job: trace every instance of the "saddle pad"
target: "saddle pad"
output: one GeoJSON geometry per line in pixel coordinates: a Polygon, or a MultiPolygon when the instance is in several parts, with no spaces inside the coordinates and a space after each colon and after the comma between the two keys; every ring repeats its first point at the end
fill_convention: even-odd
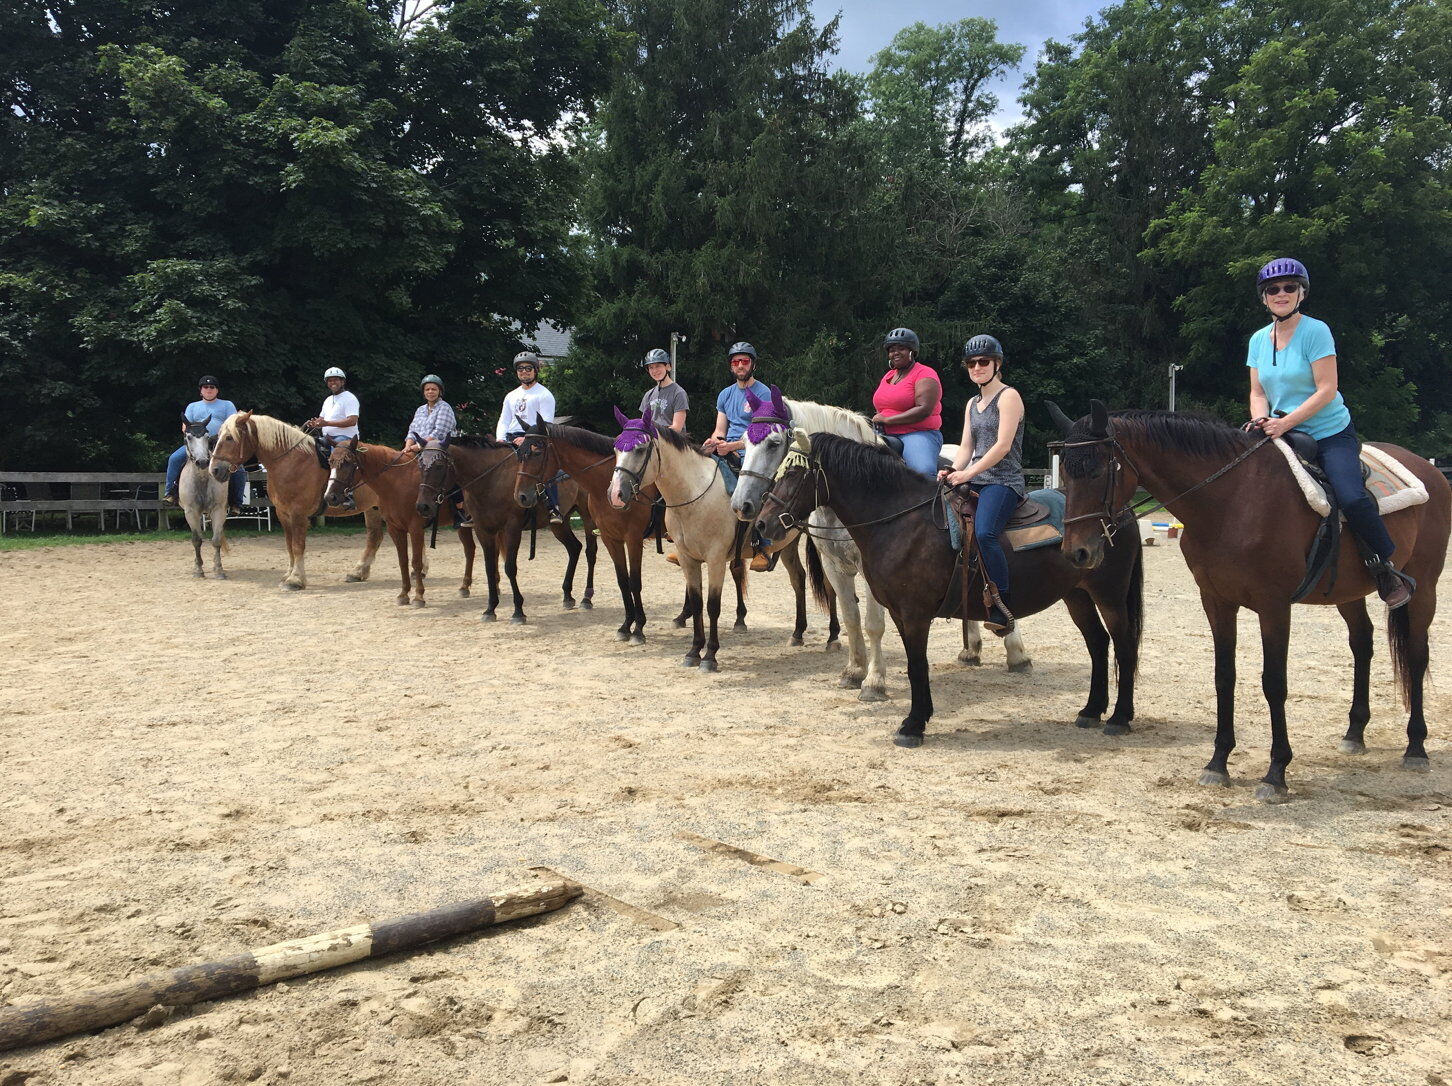
{"type": "Polygon", "coordinates": [[[1009,526],[1003,533],[1014,551],[1024,551],[1059,543],[1062,539],[1066,502],[1064,491],[1050,489],[1029,492],[1025,503],[1036,503],[1043,508],[1047,516],[1020,527],[1009,526]]]}
{"type": "MultiPolygon", "coordinates": [[[[1369,445],[1362,445],[1361,460],[1369,474],[1365,481],[1366,490],[1377,498],[1379,512],[1384,515],[1428,501],[1428,494],[1423,484],[1401,464],[1389,455],[1369,445]]],[[[1311,477],[1293,450],[1284,440],[1277,438],[1273,442],[1285,458],[1311,509],[1323,517],[1329,515],[1330,506],[1322,486],[1311,477]]]]}

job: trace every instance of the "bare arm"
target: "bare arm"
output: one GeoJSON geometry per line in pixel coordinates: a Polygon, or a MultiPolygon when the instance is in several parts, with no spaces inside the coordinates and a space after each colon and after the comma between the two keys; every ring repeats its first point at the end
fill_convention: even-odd
{"type": "MultiPolygon", "coordinates": [[[[1017,390],[1008,387],[998,398],[999,426],[995,442],[981,458],[970,466],[953,472],[948,477],[948,482],[955,485],[967,482],[982,472],[1001,462],[1011,449],[1016,435],[1018,426],[1024,415],[1024,404],[1017,390]]],[[[962,450],[958,458],[963,458],[962,450]]]]}
{"type": "Polygon", "coordinates": [[[674,413],[670,426],[670,428],[681,433],[685,433],[685,424],[687,413],[685,410],[679,410],[674,413]]]}
{"type": "Polygon", "coordinates": [[[885,425],[908,425],[927,418],[937,406],[941,396],[941,389],[938,382],[930,378],[920,378],[914,382],[914,406],[906,411],[889,417],[879,412],[873,415],[873,422],[885,425]]]}
{"type": "Polygon", "coordinates": [[[707,452],[724,452],[729,450],[717,447],[726,444],[725,439],[729,424],[726,414],[718,410],[716,418],[715,428],[703,444],[703,449],[707,452]]]}
{"type": "Polygon", "coordinates": [[[1250,367],[1250,386],[1249,403],[1250,419],[1257,420],[1268,417],[1270,412],[1268,398],[1258,377],[1258,370],[1250,367]]]}

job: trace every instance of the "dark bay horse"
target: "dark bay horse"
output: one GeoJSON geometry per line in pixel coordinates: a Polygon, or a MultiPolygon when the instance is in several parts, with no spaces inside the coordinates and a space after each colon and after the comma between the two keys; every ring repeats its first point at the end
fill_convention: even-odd
{"type": "MultiPolygon", "coordinates": [[[[417,511],[417,499],[421,476],[416,456],[388,446],[361,444],[357,437],[335,446],[330,458],[331,475],[323,499],[333,505],[343,505],[359,487],[367,486],[376,497],[397,554],[402,582],[396,602],[401,606],[425,607],[425,535],[429,520],[417,511]],[[412,574],[413,598],[410,602],[410,546],[412,550],[412,574]]],[[[476,546],[472,532],[461,527],[457,532],[465,554],[465,573],[458,595],[469,597],[476,546]]],[[[453,504],[446,502],[438,507],[439,525],[447,526],[453,523],[453,504]]]]}
{"type": "MultiPolygon", "coordinates": [[[[1066,435],[1064,466],[1069,518],[1062,549],[1078,566],[1094,567],[1105,555],[1105,526],[1122,515],[1140,486],[1186,526],[1180,548],[1198,586],[1213,636],[1217,718],[1214,752],[1199,780],[1204,785],[1229,785],[1228,758],[1235,745],[1234,725],[1236,618],[1242,606],[1258,613],[1263,651],[1262,687],[1270,713],[1272,738],[1269,770],[1256,789],[1256,799],[1276,804],[1289,798],[1284,774],[1292,758],[1285,713],[1291,598],[1306,573],[1306,557],[1319,521],[1277,449],[1253,448],[1261,435],[1247,435],[1217,420],[1159,411],[1109,411],[1095,400],[1090,415],[1074,423],[1057,414],[1066,435]]],[[[1452,487],[1430,462],[1397,445],[1374,445],[1399,462],[1427,488],[1429,501],[1385,516],[1385,525],[1396,545],[1395,564],[1417,580],[1411,603],[1389,613],[1388,631],[1393,669],[1409,712],[1404,767],[1427,770],[1423,687],[1429,661],[1428,630],[1435,613],[1437,584],[1445,560],[1452,517],[1452,487]]],[[[1348,729],[1339,749],[1344,753],[1364,753],[1364,729],[1370,717],[1369,676],[1374,633],[1364,600],[1375,589],[1353,541],[1343,536],[1339,562],[1301,602],[1336,606],[1347,624],[1353,664],[1353,690],[1348,729]]]]}
{"type": "MultiPolygon", "coordinates": [[[[913,471],[886,448],[819,431],[807,438],[807,466],[790,466],[767,493],[755,527],[768,537],[782,530],[782,524],[802,523],[813,509],[825,505],[837,515],[856,543],[870,590],[892,616],[907,653],[912,706],[893,740],[898,746],[919,747],[933,710],[926,651],[931,623],[941,608],[957,618],[984,621],[980,576],[976,571],[970,584],[968,613],[964,615],[962,593],[951,583],[958,556],[949,541],[938,485],[913,471]]],[[[1075,722],[1080,727],[1095,727],[1108,705],[1108,651],[1112,640],[1117,668],[1117,701],[1102,731],[1112,735],[1129,732],[1143,614],[1142,559],[1139,542],[1131,532],[1106,550],[1104,560],[1092,569],[1077,568],[1057,547],[1007,552],[1013,586],[1015,616],[1032,615],[1062,600],[1085,641],[1092,661],[1090,693],[1075,722]]]]}
{"type": "MultiPolygon", "coordinates": [[[[473,531],[483,548],[488,582],[488,605],[480,620],[494,622],[500,598],[499,558],[502,553],[514,603],[511,623],[522,624],[526,619],[517,578],[518,549],[530,512],[519,506],[515,492],[516,446],[486,438],[455,438],[445,447],[432,440],[419,454],[420,480],[415,507],[420,515],[431,515],[456,485],[462,487],[465,509],[473,523],[473,531]]],[[[559,485],[559,506],[566,522],[547,526],[569,553],[562,587],[564,607],[574,609],[573,582],[582,546],[567,522],[572,511],[579,511],[586,535],[583,548],[588,559],[584,607],[592,607],[597,542],[594,525],[574,483],[566,480],[559,485]]]]}

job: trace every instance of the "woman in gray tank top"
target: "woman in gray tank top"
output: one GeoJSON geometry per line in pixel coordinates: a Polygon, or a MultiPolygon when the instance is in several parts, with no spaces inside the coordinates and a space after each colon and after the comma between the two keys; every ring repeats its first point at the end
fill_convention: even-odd
{"type": "Polygon", "coordinates": [[[1025,495],[1021,460],[1025,413],[1021,395],[1002,381],[1003,350],[993,336],[976,335],[964,345],[964,363],[971,381],[978,386],[978,393],[967,405],[961,444],[951,470],[940,472],[939,480],[953,486],[969,484],[980,494],[974,520],[975,534],[987,575],[997,587],[1002,604],[991,607],[984,626],[1002,637],[1014,628],[1008,562],[1000,540],[1001,531],[1025,495]]]}

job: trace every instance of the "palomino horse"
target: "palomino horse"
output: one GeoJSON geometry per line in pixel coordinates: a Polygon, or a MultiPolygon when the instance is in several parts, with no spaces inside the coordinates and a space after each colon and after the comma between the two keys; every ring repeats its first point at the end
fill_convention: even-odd
{"type": "Polygon", "coordinates": [[[347,582],[366,581],[384,533],[384,521],[371,490],[359,488],[357,508],[324,507],[323,495],[329,472],[318,463],[313,435],[278,419],[244,410],[224,420],[209,463],[213,477],[224,482],[231,472],[256,458],[266,467],[268,496],[284,529],[289,561],[288,571],[281,584],[284,589],[300,590],[307,586],[304,563],[309,517],[322,513],[335,518],[363,513],[367,529],[365,548],[358,565],[346,577],[347,582]]]}
{"type": "MultiPolygon", "coordinates": [[[[893,741],[900,746],[919,747],[933,710],[926,653],[930,624],[936,615],[984,620],[981,573],[975,569],[969,585],[969,614],[963,615],[963,594],[953,576],[959,556],[950,543],[939,486],[913,471],[888,450],[824,432],[797,438],[806,447],[807,465],[789,466],[767,495],[756,527],[767,534],[784,524],[798,523],[823,504],[836,513],[858,547],[868,586],[893,617],[907,653],[913,704],[893,741]]],[[[1106,735],[1129,732],[1142,619],[1142,561],[1139,544],[1131,532],[1108,550],[1104,561],[1091,571],[1077,568],[1056,547],[1008,552],[1016,615],[1031,615],[1063,599],[1084,639],[1092,660],[1090,696],[1075,723],[1081,727],[1095,727],[1108,704],[1108,646],[1113,641],[1118,671],[1118,694],[1114,711],[1104,725],[1106,735]]]]}
{"type": "MultiPolygon", "coordinates": [[[[541,421],[530,427],[519,450],[517,501],[527,509],[535,503],[539,485],[562,474],[576,480],[585,494],[591,514],[612,557],[625,606],[625,620],[617,631],[617,639],[643,645],[645,615],[641,592],[641,571],[644,536],[651,522],[651,501],[657,493],[653,486],[621,510],[611,505],[608,495],[615,462],[612,439],[590,431],[541,421]]],[[[796,621],[790,644],[800,647],[807,623],[805,603],[805,575],[799,553],[797,536],[780,556],[793,586],[796,603],[796,621]]],[[[838,627],[834,601],[829,600],[830,623],[829,644],[836,641],[838,627]]],[[[744,615],[743,578],[737,577],[738,615],[744,615]]],[[[688,603],[675,624],[683,627],[689,615],[688,603]]]]}
{"type": "MultiPolygon", "coordinates": [[[[376,496],[397,554],[402,582],[396,601],[400,606],[410,605],[410,545],[412,549],[413,607],[425,607],[425,535],[429,520],[419,514],[416,507],[421,476],[416,457],[385,445],[364,445],[355,438],[334,447],[330,460],[329,482],[323,498],[331,504],[345,504],[359,487],[367,485],[376,496]]],[[[476,546],[472,533],[461,527],[457,532],[465,554],[465,572],[458,594],[462,597],[469,597],[476,546]]],[[[447,526],[453,522],[453,505],[446,502],[437,508],[441,524],[447,526]]]]}
{"type": "MultiPolygon", "coordinates": [[[[500,599],[499,556],[503,553],[505,573],[510,583],[514,605],[511,624],[527,622],[517,578],[518,550],[529,512],[521,508],[515,497],[516,448],[512,444],[496,442],[492,437],[452,439],[446,447],[432,439],[419,454],[420,480],[416,502],[417,514],[427,516],[446,503],[447,496],[457,484],[463,491],[465,509],[473,523],[473,530],[484,550],[488,588],[488,605],[480,621],[493,622],[500,599]]],[[[569,556],[562,586],[564,607],[574,609],[573,582],[582,546],[568,524],[570,511],[579,511],[585,533],[584,549],[587,561],[586,589],[580,607],[592,609],[594,570],[598,546],[593,523],[573,481],[559,484],[559,505],[565,523],[549,525],[550,530],[565,547],[569,556]]]]}
{"type": "MultiPolygon", "coordinates": [[[[744,582],[744,528],[732,514],[726,488],[715,461],[675,430],[656,427],[650,417],[631,421],[616,408],[616,415],[624,430],[614,443],[615,461],[608,500],[618,509],[626,508],[641,490],[655,484],[666,503],[666,524],[672,536],[687,585],[687,605],[693,622],[693,643],[681,664],[710,672],[718,671],[720,590],[729,567],[744,582]],[[709,617],[709,638],[703,626],[702,564],[707,567],[707,590],[703,604],[709,617]]],[[[745,626],[740,609],[736,625],[745,626]]]]}
{"type": "MultiPolygon", "coordinates": [[[[815,510],[806,522],[821,566],[810,565],[814,590],[822,584],[822,572],[842,607],[843,624],[847,631],[848,657],[837,686],[844,688],[860,688],[859,701],[870,702],[886,700],[885,673],[880,646],[886,623],[882,605],[869,590],[863,601],[865,622],[859,613],[855,592],[856,578],[862,567],[859,551],[835,514],[828,508],[815,510]]],[[[740,519],[749,521],[755,517],[771,484],[786,461],[794,428],[807,432],[826,432],[878,447],[883,441],[864,416],[841,408],[785,398],[773,384],[769,404],[748,393],[748,404],[755,415],[745,434],[743,471],[730,505],[740,519]]],[[[1027,671],[1031,664],[1017,626],[1005,637],[1009,671],[1027,671]]],[[[964,622],[962,662],[975,666],[980,663],[982,639],[976,621],[964,622]]]]}
{"type": "MultiPolygon", "coordinates": [[[[1196,581],[1213,636],[1217,718],[1214,752],[1200,778],[1200,784],[1229,786],[1228,758],[1235,745],[1234,723],[1236,622],[1240,607],[1258,614],[1263,652],[1262,688],[1269,707],[1272,737],[1269,769],[1254,793],[1262,802],[1277,803],[1288,799],[1285,771],[1292,758],[1285,713],[1292,597],[1306,573],[1306,558],[1320,519],[1308,506],[1296,480],[1276,450],[1258,448],[1259,435],[1247,435],[1217,420],[1158,411],[1109,411],[1093,400],[1091,415],[1073,424],[1059,412],[1057,418],[1066,435],[1064,464],[1069,517],[1062,549],[1076,564],[1090,569],[1104,560],[1108,530],[1130,507],[1137,487],[1142,487],[1186,526],[1180,548],[1196,581]]],[[[1393,669],[1409,712],[1404,767],[1427,770],[1423,687],[1429,661],[1428,631],[1435,612],[1437,584],[1446,556],[1452,512],[1452,489],[1436,467],[1402,447],[1379,443],[1374,446],[1395,459],[1427,489],[1428,502],[1386,515],[1385,524],[1396,546],[1395,560],[1418,584],[1411,602],[1389,614],[1388,633],[1393,669]]],[[[1364,729],[1370,717],[1369,675],[1374,633],[1363,598],[1375,588],[1353,544],[1344,539],[1338,563],[1301,602],[1336,606],[1347,624],[1354,667],[1349,727],[1339,747],[1343,753],[1364,753],[1364,729]]]]}
{"type": "Polygon", "coordinates": [[[207,434],[207,422],[188,422],[184,438],[187,458],[179,484],[179,501],[191,531],[195,557],[194,577],[204,577],[201,551],[205,516],[209,518],[214,552],[213,574],[216,579],[227,579],[221,563],[221,554],[228,549],[225,536],[228,483],[215,480],[207,471],[214,439],[207,434]]]}

